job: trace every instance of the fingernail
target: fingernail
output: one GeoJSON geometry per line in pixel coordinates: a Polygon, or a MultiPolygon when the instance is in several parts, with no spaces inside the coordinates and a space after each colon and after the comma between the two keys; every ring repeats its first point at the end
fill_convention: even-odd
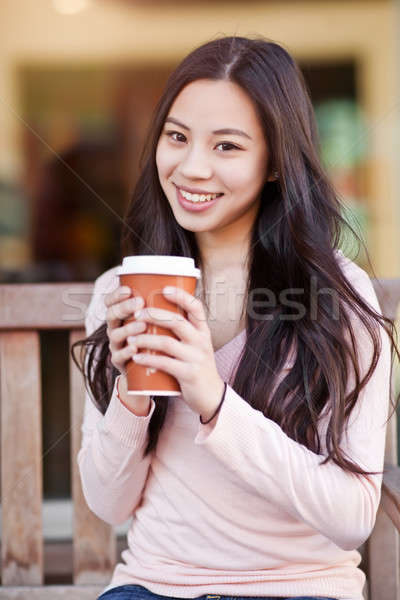
{"type": "Polygon", "coordinates": [[[136,310],[134,313],[134,318],[137,319],[141,316],[142,316],[143,312],[142,310],[136,310]]]}
{"type": "Polygon", "coordinates": [[[163,288],[163,293],[166,294],[173,294],[175,292],[175,288],[171,286],[167,286],[163,288]]]}

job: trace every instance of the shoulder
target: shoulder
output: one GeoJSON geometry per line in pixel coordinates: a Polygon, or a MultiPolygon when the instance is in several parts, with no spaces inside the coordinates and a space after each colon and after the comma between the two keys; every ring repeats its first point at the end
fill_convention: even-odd
{"type": "Polygon", "coordinates": [[[119,286],[119,279],[117,275],[117,271],[118,265],[107,270],[97,277],[94,283],[94,290],[98,291],[102,291],[107,290],[107,293],[115,289],[119,286]]]}
{"type": "Polygon", "coordinates": [[[106,313],[106,307],[104,301],[105,296],[119,286],[119,279],[116,273],[118,266],[116,266],[109,269],[98,276],[94,282],[94,285],[90,302],[86,310],[85,321],[86,330],[88,335],[94,331],[105,321],[106,313]]]}
{"type": "Polygon", "coordinates": [[[339,265],[343,273],[348,281],[364,299],[371,304],[373,308],[380,310],[380,308],[376,293],[371,279],[367,272],[352,260],[343,254],[343,253],[339,248],[334,250],[339,265]]]}
{"type": "Polygon", "coordinates": [[[365,270],[363,269],[352,260],[345,255],[342,250],[338,249],[333,250],[337,260],[337,261],[347,278],[348,277],[368,276],[365,270]]]}

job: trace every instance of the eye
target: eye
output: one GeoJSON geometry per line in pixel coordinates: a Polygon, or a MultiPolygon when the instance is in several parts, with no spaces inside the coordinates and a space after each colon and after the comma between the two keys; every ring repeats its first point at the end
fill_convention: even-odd
{"type": "Polygon", "coordinates": [[[174,135],[184,137],[182,138],[186,139],[184,135],[182,133],[175,131],[168,131],[166,132],[165,132],[167,136],[173,140],[178,142],[183,140],[176,139],[173,137],[174,135]]]}
{"type": "Polygon", "coordinates": [[[226,151],[232,149],[236,150],[240,150],[241,149],[237,146],[229,142],[222,142],[217,145],[218,146],[229,146],[231,147],[224,151],[226,151]]]}
{"type": "MultiPolygon", "coordinates": [[[[185,143],[186,139],[185,135],[179,132],[175,131],[167,131],[166,130],[165,135],[174,141],[179,143],[184,141],[185,143]],[[183,139],[178,139],[180,135],[183,139]],[[173,137],[176,136],[178,137],[173,137]]],[[[221,152],[226,152],[230,150],[240,150],[240,148],[234,144],[230,142],[220,142],[220,143],[216,145],[216,147],[221,146],[225,147],[224,148],[221,152]]]]}

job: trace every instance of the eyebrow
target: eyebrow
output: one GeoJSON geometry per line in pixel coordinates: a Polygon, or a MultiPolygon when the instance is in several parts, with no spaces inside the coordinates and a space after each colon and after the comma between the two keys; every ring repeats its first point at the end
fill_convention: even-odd
{"type": "MultiPolygon", "coordinates": [[[[252,138],[248,134],[243,131],[239,129],[233,128],[223,128],[211,132],[214,134],[237,135],[247,138],[251,140],[252,138]]],[[[178,120],[172,117],[167,117],[165,123],[169,122],[177,125],[190,132],[190,128],[178,120]]]]}

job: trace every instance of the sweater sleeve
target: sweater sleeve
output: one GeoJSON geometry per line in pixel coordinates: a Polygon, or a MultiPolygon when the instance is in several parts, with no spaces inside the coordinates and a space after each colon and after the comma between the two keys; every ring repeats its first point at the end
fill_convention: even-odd
{"type": "MultiPolygon", "coordinates": [[[[321,465],[325,453],[318,455],[286,435],[278,424],[264,416],[262,412],[254,409],[228,385],[225,400],[218,415],[207,425],[200,425],[194,443],[200,444],[219,460],[243,488],[262,497],[266,502],[280,506],[297,519],[301,520],[345,550],[356,549],[367,539],[373,528],[380,499],[382,475],[361,476],[344,470],[332,461],[321,465]]],[[[379,326],[381,345],[378,363],[369,381],[361,392],[351,414],[340,446],[345,451],[347,456],[367,471],[383,471],[385,439],[390,394],[391,352],[390,338],[383,328],[379,326]]],[[[353,284],[366,301],[382,315],[379,304],[370,279],[364,270],[358,268],[358,274],[353,284]]],[[[361,363],[360,372],[364,375],[370,363],[373,348],[371,339],[363,328],[355,326],[355,338],[358,343],[361,363]]],[[[329,414],[322,421],[320,431],[324,437],[329,414]]],[[[349,377],[349,392],[353,387],[353,379],[349,377]]]]}
{"type": "MultiPolygon", "coordinates": [[[[81,428],[82,434],[82,442],[77,457],[83,493],[89,508],[100,518],[113,526],[124,522],[131,516],[140,502],[150,466],[151,454],[142,459],[142,454],[148,440],[148,426],[155,407],[155,402],[151,398],[151,407],[148,416],[137,416],[122,404],[117,393],[118,376],[115,381],[109,404],[104,415],[98,410],[87,390],[85,397],[84,416],[81,428]]],[[[86,334],[90,335],[105,319],[104,295],[112,289],[113,280],[108,271],[96,280],[91,301],[88,307],[85,320],[86,334]]]]}

